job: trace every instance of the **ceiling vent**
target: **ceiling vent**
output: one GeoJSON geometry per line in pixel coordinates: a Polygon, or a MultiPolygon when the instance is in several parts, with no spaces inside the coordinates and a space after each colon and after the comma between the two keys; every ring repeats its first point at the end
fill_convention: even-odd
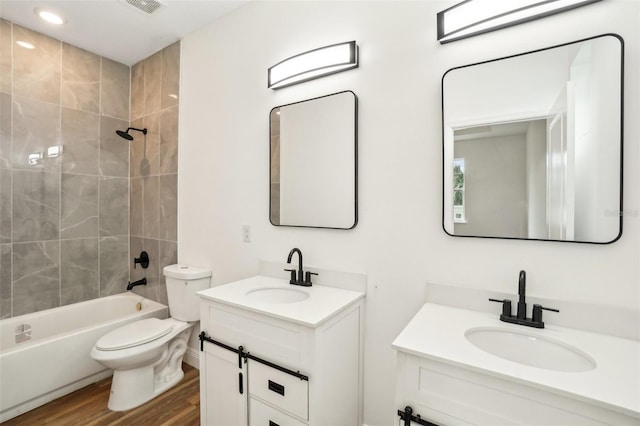
{"type": "Polygon", "coordinates": [[[155,12],[162,7],[166,6],[166,4],[158,0],[125,0],[128,4],[149,15],[153,14],[155,12]]]}

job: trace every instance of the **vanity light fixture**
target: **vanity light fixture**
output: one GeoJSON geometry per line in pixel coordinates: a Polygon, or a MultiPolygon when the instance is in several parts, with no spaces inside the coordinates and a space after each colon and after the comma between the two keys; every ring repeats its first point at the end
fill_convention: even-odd
{"type": "Polygon", "coordinates": [[[437,14],[437,37],[441,44],[493,31],[555,14],[596,2],[601,0],[511,0],[507,1],[485,0],[466,0],[437,14]]]}
{"type": "Polygon", "coordinates": [[[351,41],[327,46],[308,51],[288,58],[276,64],[268,69],[268,88],[277,89],[321,77],[358,67],[358,47],[355,41],[351,41]]]}

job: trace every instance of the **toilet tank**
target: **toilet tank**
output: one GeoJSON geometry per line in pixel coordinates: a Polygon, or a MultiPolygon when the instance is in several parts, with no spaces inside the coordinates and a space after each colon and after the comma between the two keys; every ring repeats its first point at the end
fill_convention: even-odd
{"type": "Polygon", "coordinates": [[[196,292],[210,288],[211,274],[210,270],[203,268],[177,264],[164,267],[163,271],[166,281],[167,292],[170,316],[175,319],[189,322],[200,320],[199,297],[196,292]]]}

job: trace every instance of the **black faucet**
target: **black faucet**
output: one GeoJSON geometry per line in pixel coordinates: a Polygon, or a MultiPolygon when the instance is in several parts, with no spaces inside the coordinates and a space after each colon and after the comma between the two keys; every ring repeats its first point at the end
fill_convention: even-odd
{"type": "Polygon", "coordinates": [[[297,274],[295,269],[285,269],[285,271],[289,271],[291,273],[290,280],[290,284],[309,287],[312,286],[311,275],[318,275],[317,273],[313,273],[308,271],[307,270],[306,275],[303,270],[303,258],[301,250],[297,248],[293,248],[289,253],[287,261],[288,265],[291,263],[293,254],[297,252],[299,259],[299,263],[298,267],[297,274]]]}
{"type": "Polygon", "coordinates": [[[526,272],[522,269],[519,274],[518,287],[518,292],[519,298],[517,306],[517,312],[515,316],[510,312],[512,311],[511,307],[512,303],[510,299],[504,299],[502,300],[489,298],[489,301],[502,303],[502,312],[500,316],[501,321],[537,328],[544,328],[544,323],[542,320],[542,310],[546,310],[556,312],[560,310],[544,307],[538,304],[534,304],[531,318],[526,318],[526,272]]]}
{"type": "Polygon", "coordinates": [[[148,284],[147,283],[147,279],[143,277],[142,279],[133,282],[129,282],[127,287],[127,291],[131,291],[135,286],[144,285],[148,284]]]}
{"type": "Polygon", "coordinates": [[[518,290],[519,300],[517,306],[517,319],[526,319],[526,272],[522,269],[519,274],[518,286],[518,290]]]}

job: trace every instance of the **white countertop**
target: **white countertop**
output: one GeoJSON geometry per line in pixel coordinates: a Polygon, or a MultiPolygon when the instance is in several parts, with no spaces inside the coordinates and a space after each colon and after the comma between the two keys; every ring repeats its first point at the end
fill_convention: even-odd
{"type": "Polygon", "coordinates": [[[399,351],[506,379],[608,408],[640,419],[640,342],[546,324],[544,330],[501,322],[498,315],[426,303],[395,340],[392,346],[399,351]],[[465,331],[476,327],[503,328],[557,340],[576,347],[592,357],[598,363],[594,369],[582,372],[564,372],[532,367],[500,358],[478,348],[465,339],[465,331]]]}
{"type": "Polygon", "coordinates": [[[310,287],[294,286],[286,280],[259,275],[208,289],[198,293],[201,297],[225,304],[264,314],[269,316],[294,322],[305,326],[316,327],[331,317],[364,297],[365,293],[361,292],[314,284],[310,287]],[[258,298],[248,298],[246,293],[263,288],[280,288],[306,292],[310,297],[302,301],[290,303],[273,303],[262,301],[258,298]]]}

